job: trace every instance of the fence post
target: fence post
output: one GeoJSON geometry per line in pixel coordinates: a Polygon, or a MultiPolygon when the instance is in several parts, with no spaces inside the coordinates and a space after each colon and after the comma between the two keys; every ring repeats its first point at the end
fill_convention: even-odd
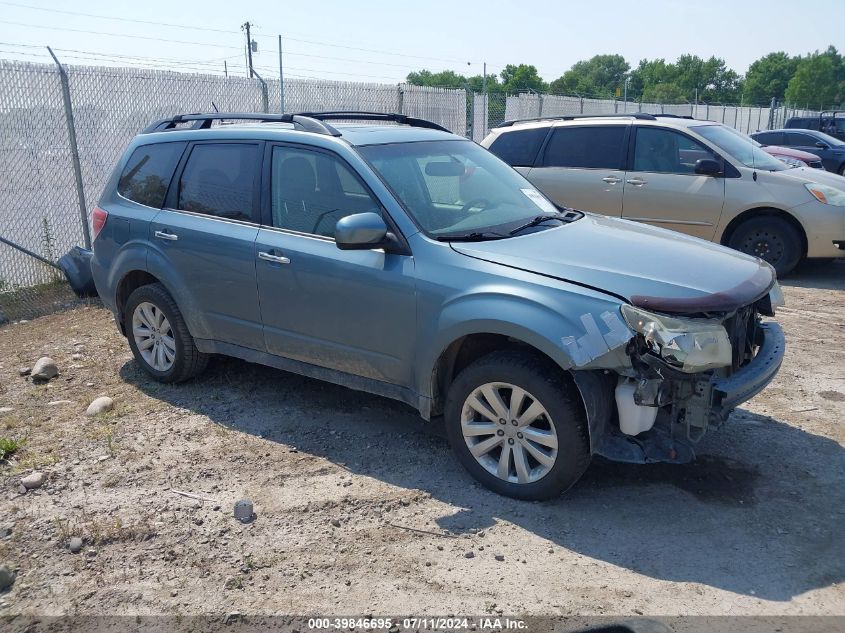
{"type": "Polygon", "coordinates": [[[68,77],[66,71],[53,52],[51,48],[46,47],[58,67],[67,126],[69,143],[71,152],[72,167],[74,172],[84,243],[86,248],[91,249],[90,231],[88,223],[87,208],[84,191],[73,112],[68,77]]]}
{"type": "Polygon", "coordinates": [[[465,84],[465,90],[466,96],[469,106],[469,119],[467,129],[467,138],[474,141],[475,105],[475,98],[474,93],[469,86],[465,84]]]}
{"type": "Polygon", "coordinates": [[[538,94],[538,117],[542,118],[543,114],[543,96],[542,94],[538,94]]]}
{"type": "Polygon", "coordinates": [[[404,92],[403,88],[401,84],[397,84],[397,108],[396,112],[403,115],[404,101],[404,92]]]}
{"type": "Polygon", "coordinates": [[[269,113],[269,98],[267,84],[259,74],[253,70],[251,70],[260,83],[260,87],[262,100],[262,108],[264,113],[269,113]]]}
{"type": "Polygon", "coordinates": [[[583,96],[579,96],[580,102],[580,114],[583,114],[584,112],[584,98],[583,96]]]}

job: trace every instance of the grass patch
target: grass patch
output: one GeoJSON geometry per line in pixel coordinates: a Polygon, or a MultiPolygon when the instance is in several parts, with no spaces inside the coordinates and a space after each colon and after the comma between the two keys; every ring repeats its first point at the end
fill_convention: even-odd
{"type": "Polygon", "coordinates": [[[25,443],[25,440],[20,440],[9,438],[0,438],[0,459],[6,459],[12,456],[20,450],[25,443]]]}

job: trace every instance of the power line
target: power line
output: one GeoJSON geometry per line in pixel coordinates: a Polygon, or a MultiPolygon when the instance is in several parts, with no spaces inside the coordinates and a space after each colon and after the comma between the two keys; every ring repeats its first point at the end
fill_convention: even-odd
{"type": "Polygon", "coordinates": [[[164,38],[106,32],[81,29],[75,29],[67,27],[53,27],[34,24],[22,23],[10,21],[0,20],[0,24],[5,24],[9,25],[58,31],[62,31],[125,38],[172,43],[213,47],[240,50],[240,46],[232,46],[202,42],[179,40],[164,38]]]}
{"type": "MultiPolygon", "coordinates": [[[[12,2],[0,1],[0,5],[10,6],[39,11],[123,22],[208,32],[230,34],[239,34],[238,31],[154,21],[103,15],[90,13],[55,9],[12,2]]],[[[289,35],[282,34],[286,41],[290,41],[337,48],[415,59],[462,64],[466,64],[468,60],[423,56],[379,49],[374,49],[355,46],[294,37],[289,35]]],[[[255,37],[275,38],[277,35],[256,34],[255,37]]]]}

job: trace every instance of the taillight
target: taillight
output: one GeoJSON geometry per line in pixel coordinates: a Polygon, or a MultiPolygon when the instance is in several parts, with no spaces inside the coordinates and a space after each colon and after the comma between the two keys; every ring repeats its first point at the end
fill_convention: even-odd
{"type": "Polygon", "coordinates": [[[104,226],[108,217],[108,212],[98,207],[94,207],[92,214],[92,220],[93,236],[95,240],[104,226]]]}

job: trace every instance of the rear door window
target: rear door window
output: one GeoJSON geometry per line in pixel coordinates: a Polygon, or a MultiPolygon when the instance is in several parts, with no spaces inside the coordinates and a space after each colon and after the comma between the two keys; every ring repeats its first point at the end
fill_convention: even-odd
{"type": "Polygon", "coordinates": [[[259,144],[235,143],[200,143],[193,147],[180,178],[177,209],[218,217],[246,221],[254,221],[254,201],[260,161],[260,148],[259,144]]]}
{"type": "Polygon", "coordinates": [[[488,150],[510,165],[526,167],[533,166],[538,151],[548,132],[548,127],[539,127],[500,133],[488,150]]]}
{"type": "Polygon", "coordinates": [[[781,145],[783,142],[783,133],[777,132],[765,132],[754,135],[754,139],[758,142],[764,145],[781,145]]]}
{"type": "Polygon", "coordinates": [[[544,167],[562,167],[592,169],[603,169],[622,170],[627,125],[608,125],[592,127],[587,126],[559,127],[555,129],[545,149],[542,163],[544,167]]]}
{"type": "Polygon", "coordinates": [[[140,146],[133,152],[120,177],[117,187],[118,193],[125,198],[148,207],[161,208],[175,168],[184,150],[187,143],[183,142],[169,142],[140,146]]]}

